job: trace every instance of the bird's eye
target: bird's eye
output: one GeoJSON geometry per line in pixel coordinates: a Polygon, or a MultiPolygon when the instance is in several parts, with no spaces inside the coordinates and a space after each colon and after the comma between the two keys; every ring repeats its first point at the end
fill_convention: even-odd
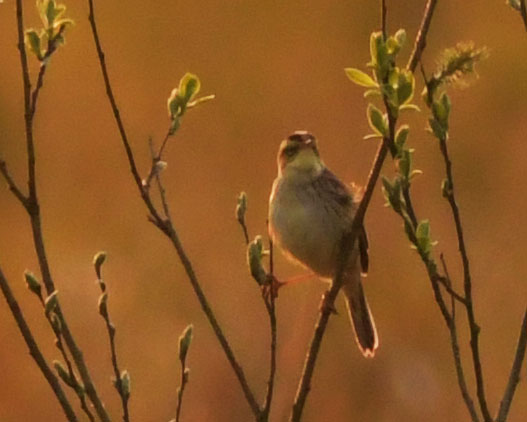
{"type": "Polygon", "coordinates": [[[284,150],[284,154],[288,157],[290,158],[294,156],[298,150],[298,148],[297,146],[289,145],[291,146],[287,146],[284,150]]]}

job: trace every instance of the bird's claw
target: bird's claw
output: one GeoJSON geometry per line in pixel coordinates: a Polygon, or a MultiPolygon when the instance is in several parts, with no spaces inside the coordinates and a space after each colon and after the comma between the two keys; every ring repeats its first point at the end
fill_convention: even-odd
{"type": "Polygon", "coordinates": [[[286,284],[286,282],[283,282],[277,279],[274,275],[268,274],[268,279],[266,284],[262,286],[262,294],[265,300],[276,299],[278,296],[278,292],[280,288],[286,284]]]}

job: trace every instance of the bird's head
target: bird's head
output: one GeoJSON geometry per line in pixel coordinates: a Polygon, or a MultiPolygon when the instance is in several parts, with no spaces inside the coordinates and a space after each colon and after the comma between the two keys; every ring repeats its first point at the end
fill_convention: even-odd
{"type": "Polygon", "coordinates": [[[305,131],[296,131],[280,144],[277,160],[279,174],[293,174],[318,175],[325,165],[321,161],[317,146],[317,140],[313,135],[305,131]]]}

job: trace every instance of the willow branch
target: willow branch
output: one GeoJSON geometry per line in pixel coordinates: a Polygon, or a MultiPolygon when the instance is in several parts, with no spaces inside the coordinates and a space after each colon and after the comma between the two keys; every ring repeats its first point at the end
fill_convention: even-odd
{"type": "Polygon", "coordinates": [[[26,197],[18,187],[16,183],[10,174],[7,168],[7,165],[5,161],[0,159],[0,174],[2,174],[10,190],[23,206],[27,209],[28,204],[28,200],[26,197]]]}
{"type": "Polygon", "coordinates": [[[437,0],[428,0],[425,9],[422,21],[414,45],[414,47],[407,65],[407,69],[414,72],[416,67],[420,60],[423,52],[426,46],[426,39],[430,26],[433,15],[437,2],[437,0]]]}
{"type": "Polygon", "coordinates": [[[479,340],[478,340],[480,329],[476,321],[473,306],[471,277],[469,260],[466,248],[459,209],[455,197],[451,161],[448,153],[447,140],[445,136],[438,140],[440,148],[444,161],[448,187],[446,197],[449,203],[455,224],[459,250],[461,256],[463,269],[464,287],[464,294],[466,302],[466,311],[470,329],[470,341],[476,384],[477,395],[484,421],[487,422],[492,422],[486,399],[484,387],[484,380],[479,348],[479,340]]]}
{"type": "Polygon", "coordinates": [[[29,350],[31,356],[48,382],[59,402],[69,422],[77,422],[78,419],[61,386],[58,379],[48,365],[37,344],[34,338],[22,312],[12,292],[8,282],[0,268],[0,287],[10,310],[23,337],[29,350]]]}
{"type": "Polygon", "coordinates": [[[525,0],[520,0],[520,13],[526,30],[527,32],[527,9],[525,0]]]}
{"type": "Polygon", "coordinates": [[[511,370],[507,386],[503,397],[501,401],[499,410],[496,422],[505,422],[507,418],[516,388],[520,380],[520,374],[527,349],[527,311],[526,309],[521,327],[514,361],[511,370]]]}
{"type": "Polygon", "coordinates": [[[247,401],[254,415],[258,419],[261,411],[253,392],[249,386],[243,370],[236,358],[233,351],[222,330],[196,276],[193,266],[183,247],[178,235],[170,219],[163,219],[154,205],[148,190],[144,186],[138,171],[134,156],[120,114],[111,85],[104,55],[98,33],[95,16],[93,0],[88,0],[89,10],[89,20],[105,85],[106,91],[127,157],[132,175],[140,193],[141,197],[149,212],[149,218],[171,241],[182,264],[202,309],[206,316],[241,386],[247,401]]]}

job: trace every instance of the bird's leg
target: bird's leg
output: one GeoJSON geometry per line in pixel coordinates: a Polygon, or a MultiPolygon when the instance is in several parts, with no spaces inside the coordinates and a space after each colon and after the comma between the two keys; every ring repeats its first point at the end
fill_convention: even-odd
{"type": "Polygon", "coordinates": [[[338,315],[338,312],[335,307],[334,304],[330,304],[329,305],[327,296],[329,292],[329,291],[327,291],[323,294],[321,302],[319,306],[319,311],[322,312],[329,311],[329,313],[338,315]]]}
{"type": "Polygon", "coordinates": [[[287,284],[297,283],[308,279],[314,276],[314,273],[310,272],[311,273],[302,274],[295,276],[289,278],[283,281],[277,279],[276,276],[268,274],[268,280],[267,284],[263,285],[262,289],[262,293],[267,300],[271,295],[274,299],[278,297],[278,292],[280,288],[287,284]]]}

